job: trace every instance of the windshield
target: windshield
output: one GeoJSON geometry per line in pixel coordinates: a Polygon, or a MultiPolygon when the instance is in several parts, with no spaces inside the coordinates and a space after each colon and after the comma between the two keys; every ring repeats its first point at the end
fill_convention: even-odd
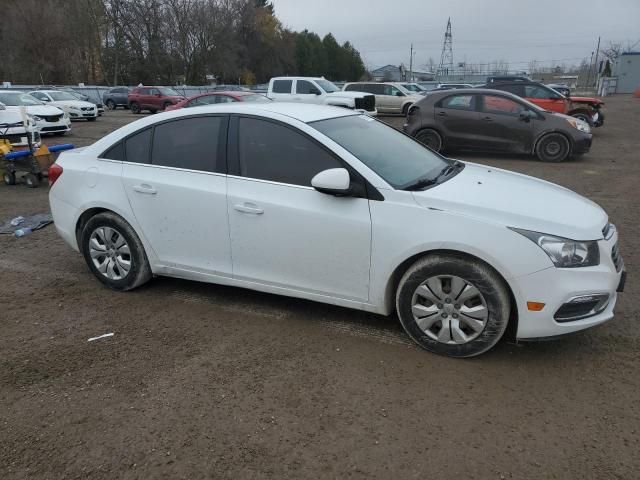
{"type": "Polygon", "coordinates": [[[243,102],[265,103],[271,102],[272,100],[267,97],[263,95],[257,94],[250,94],[246,95],[242,95],[241,98],[243,102]]]}
{"type": "Polygon", "coordinates": [[[336,92],[341,90],[338,87],[331,82],[323,79],[319,79],[321,80],[315,80],[315,81],[325,92],[330,93],[336,92]]]}
{"type": "Polygon", "coordinates": [[[182,95],[178,93],[178,92],[171,88],[165,87],[158,87],[158,89],[162,95],[169,96],[182,96],[182,95]]]}
{"type": "Polygon", "coordinates": [[[356,157],[396,189],[402,189],[424,178],[430,179],[436,177],[449,163],[439,156],[418,142],[387,125],[368,116],[361,115],[336,118],[312,122],[310,125],[340,145],[356,157]]]}
{"type": "Polygon", "coordinates": [[[77,97],[67,92],[48,92],[49,96],[55,101],[77,101],[78,99],[77,97]]]}
{"type": "Polygon", "coordinates": [[[39,101],[35,98],[30,95],[16,92],[2,92],[0,95],[0,102],[8,106],[27,106],[42,105],[43,103],[39,101]]]}

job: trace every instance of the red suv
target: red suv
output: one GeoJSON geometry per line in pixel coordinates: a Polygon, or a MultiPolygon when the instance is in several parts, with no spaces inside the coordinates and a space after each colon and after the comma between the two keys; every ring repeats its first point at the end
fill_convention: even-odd
{"type": "Polygon", "coordinates": [[[185,99],[185,97],[170,87],[155,86],[134,87],[128,94],[128,104],[131,111],[135,114],[139,114],[143,109],[155,113],[160,110],[165,110],[168,106],[173,105],[185,99]]]}

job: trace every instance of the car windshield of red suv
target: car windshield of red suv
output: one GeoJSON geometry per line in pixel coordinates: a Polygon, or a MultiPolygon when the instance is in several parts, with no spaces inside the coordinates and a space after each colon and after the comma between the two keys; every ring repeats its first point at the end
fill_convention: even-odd
{"type": "Polygon", "coordinates": [[[181,94],[171,88],[165,87],[158,87],[158,89],[162,95],[167,96],[182,96],[181,94]]]}

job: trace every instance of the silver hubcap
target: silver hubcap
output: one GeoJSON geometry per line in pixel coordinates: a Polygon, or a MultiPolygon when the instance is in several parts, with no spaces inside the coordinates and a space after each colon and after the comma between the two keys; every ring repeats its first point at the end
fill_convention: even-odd
{"type": "Polygon", "coordinates": [[[439,275],[428,279],[417,287],[413,295],[411,306],[414,319],[419,328],[432,339],[445,344],[462,344],[470,342],[479,336],[486,326],[488,315],[488,309],[484,297],[476,287],[460,277],[447,275],[439,275]]]}
{"type": "Polygon", "coordinates": [[[111,280],[120,280],[127,276],[131,268],[131,255],[129,246],[123,236],[115,229],[108,227],[99,227],[91,234],[89,242],[89,252],[94,265],[102,275],[111,280]]]}

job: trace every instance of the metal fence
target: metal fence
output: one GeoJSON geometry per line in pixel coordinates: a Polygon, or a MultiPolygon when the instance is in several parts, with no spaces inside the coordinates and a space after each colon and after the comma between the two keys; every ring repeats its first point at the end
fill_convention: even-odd
{"type": "MultiPolygon", "coordinates": [[[[40,89],[69,89],[87,96],[94,101],[102,101],[103,95],[113,87],[101,86],[88,86],[66,85],[12,85],[3,88],[10,90],[32,91],[40,89]]],[[[216,90],[216,86],[172,86],[170,87],[186,97],[197,95],[203,93],[211,92],[216,90]]],[[[267,89],[267,85],[247,85],[249,86],[241,86],[257,93],[266,93],[267,89]]],[[[134,85],[128,88],[135,88],[134,85]]]]}

